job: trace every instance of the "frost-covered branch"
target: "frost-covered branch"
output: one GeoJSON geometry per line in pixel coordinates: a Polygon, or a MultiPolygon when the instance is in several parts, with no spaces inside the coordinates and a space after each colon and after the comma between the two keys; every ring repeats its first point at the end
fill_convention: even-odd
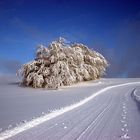
{"type": "Polygon", "coordinates": [[[92,80],[100,78],[105,72],[106,68],[108,65],[108,63],[104,57],[99,53],[90,49],[86,46],[82,44],[69,44],[65,43],[65,39],[60,37],[58,41],[54,41],[47,47],[46,47],[42,45],[39,46],[36,52],[36,56],[35,60],[23,65],[21,70],[19,71],[22,75],[22,79],[21,84],[25,85],[26,86],[30,86],[36,88],[51,88],[56,89],[61,86],[65,86],[73,84],[78,82],[92,80]]]}

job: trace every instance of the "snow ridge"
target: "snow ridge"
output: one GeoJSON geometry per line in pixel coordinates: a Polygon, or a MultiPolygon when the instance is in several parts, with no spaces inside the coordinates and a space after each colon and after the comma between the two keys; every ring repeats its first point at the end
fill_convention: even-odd
{"type": "MultiPolygon", "coordinates": [[[[138,90],[135,89],[132,94],[133,94],[134,99],[138,102],[140,102],[140,95],[137,94],[138,90]]],[[[139,90],[139,92],[140,92],[140,91],[139,90]]]]}

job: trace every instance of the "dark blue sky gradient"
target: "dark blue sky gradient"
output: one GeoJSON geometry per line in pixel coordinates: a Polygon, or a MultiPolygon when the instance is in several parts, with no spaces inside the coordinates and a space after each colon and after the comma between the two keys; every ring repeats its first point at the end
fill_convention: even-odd
{"type": "Polygon", "coordinates": [[[109,0],[107,1],[95,0],[40,0],[0,0],[0,72],[2,73],[9,72],[7,73],[14,72],[9,70],[9,66],[8,64],[16,70],[16,66],[19,67],[20,63],[24,63],[33,59],[36,47],[39,43],[47,44],[61,36],[72,42],[80,42],[87,45],[92,48],[102,53],[109,60],[110,64],[107,74],[108,77],[140,77],[140,66],[139,62],[140,58],[140,45],[140,2],[135,0],[109,0]]]}

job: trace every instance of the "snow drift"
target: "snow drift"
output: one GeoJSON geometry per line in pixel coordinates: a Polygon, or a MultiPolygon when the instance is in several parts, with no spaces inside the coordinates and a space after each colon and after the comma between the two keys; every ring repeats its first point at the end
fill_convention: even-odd
{"type": "Polygon", "coordinates": [[[108,66],[108,63],[104,57],[99,53],[95,51],[90,49],[86,46],[82,44],[70,44],[66,43],[65,39],[60,37],[57,41],[53,41],[48,47],[41,45],[40,44],[36,52],[36,59],[26,64],[24,64],[20,70],[20,74],[22,74],[22,77],[21,84],[26,86],[30,86],[36,88],[49,88],[56,89],[61,86],[65,86],[73,84],[78,82],[92,80],[100,78],[103,74],[105,74],[106,67],[108,66]]]}
{"type": "Polygon", "coordinates": [[[133,99],[140,103],[140,90],[134,89],[132,93],[132,97],[135,98],[133,99]]]}

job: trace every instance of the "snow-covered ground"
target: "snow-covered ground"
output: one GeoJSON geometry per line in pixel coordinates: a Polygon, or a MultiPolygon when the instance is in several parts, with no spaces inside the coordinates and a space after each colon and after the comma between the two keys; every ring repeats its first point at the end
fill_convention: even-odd
{"type": "Polygon", "coordinates": [[[132,93],[133,98],[138,102],[140,103],[140,89],[138,88],[136,89],[134,89],[134,91],[132,93]]]}
{"type": "Polygon", "coordinates": [[[58,90],[52,90],[36,89],[20,87],[18,85],[18,80],[13,76],[0,76],[0,129],[1,127],[0,139],[4,139],[4,134],[8,136],[7,138],[12,139],[42,139],[40,140],[49,139],[62,139],[66,140],[79,139],[121,139],[140,139],[140,133],[139,135],[140,125],[140,116],[139,111],[135,102],[130,95],[137,89],[137,95],[140,95],[139,93],[140,79],[102,79],[94,81],[86,82],[71,86],[62,88],[58,90]],[[13,131],[17,124],[17,129],[20,133],[13,133],[13,131]],[[28,126],[28,129],[23,129],[23,126],[28,126]],[[71,107],[70,111],[66,106],[71,107]],[[43,120],[44,116],[44,121],[41,122],[41,118],[43,120]],[[47,121],[48,114],[50,115],[47,121]],[[31,123],[34,123],[32,128],[31,123]],[[58,110],[54,112],[51,110],[58,110]],[[130,83],[132,84],[125,84],[130,83]]]}

